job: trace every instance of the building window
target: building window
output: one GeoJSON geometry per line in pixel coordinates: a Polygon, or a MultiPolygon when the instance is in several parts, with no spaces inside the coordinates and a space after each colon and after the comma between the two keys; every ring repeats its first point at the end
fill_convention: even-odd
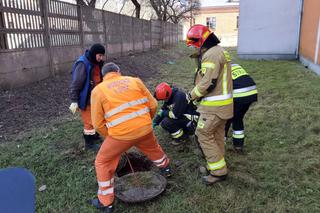
{"type": "Polygon", "coordinates": [[[216,29],[216,17],[207,17],[206,19],[206,23],[207,27],[211,28],[212,29],[216,29]]]}

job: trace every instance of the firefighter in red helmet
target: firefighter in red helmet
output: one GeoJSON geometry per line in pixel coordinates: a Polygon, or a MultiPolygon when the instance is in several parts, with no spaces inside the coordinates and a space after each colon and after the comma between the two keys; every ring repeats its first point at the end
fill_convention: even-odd
{"type": "Polygon", "coordinates": [[[205,26],[197,24],[191,27],[187,34],[187,45],[195,47],[198,52],[192,56],[196,58],[197,65],[195,77],[195,86],[188,94],[189,101],[199,101],[198,112],[200,112],[200,116],[195,133],[198,139],[198,141],[207,161],[207,168],[209,175],[203,177],[204,184],[212,184],[226,179],[227,173],[227,165],[224,157],[225,153],[224,142],[225,125],[227,120],[233,117],[232,79],[231,70],[231,59],[229,53],[219,46],[220,40],[205,26]]]}
{"type": "Polygon", "coordinates": [[[160,124],[162,128],[169,132],[173,140],[172,145],[181,145],[188,137],[188,135],[193,135],[195,130],[196,124],[199,114],[196,110],[195,106],[191,103],[188,103],[185,92],[175,87],[171,87],[168,83],[162,82],[156,88],[154,95],[155,98],[160,101],[165,101],[153,121],[153,128],[160,124]]]}

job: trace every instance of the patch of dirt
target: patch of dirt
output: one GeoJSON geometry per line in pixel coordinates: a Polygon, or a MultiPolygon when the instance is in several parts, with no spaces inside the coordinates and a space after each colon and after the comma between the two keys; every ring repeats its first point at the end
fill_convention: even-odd
{"type": "MultiPolygon", "coordinates": [[[[10,90],[0,90],[0,101],[2,109],[0,115],[0,143],[14,140],[18,134],[29,131],[36,128],[45,126],[53,120],[59,120],[70,113],[68,109],[70,102],[68,96],[68,89],[71,78],[71,65],[70,68],[70,72],[61,73],[54,77],[19,88],[10,90]]],[[[113,61],[119,65],[123,75],[137,76],[138,77],[145,81],[149,79],[156,79],[156,82],[161,80],[161,75],[159,72],[159,66],[160,66],[168,61],[174,61],[184,55],[183,51],[173,47],[170,51],[166,50],[154,50],[147,52],[115,58],[111,58],[106,61],[113,61]]],[[[148,85],[150,90],[153,91],[155,85],[148,85]]]]}

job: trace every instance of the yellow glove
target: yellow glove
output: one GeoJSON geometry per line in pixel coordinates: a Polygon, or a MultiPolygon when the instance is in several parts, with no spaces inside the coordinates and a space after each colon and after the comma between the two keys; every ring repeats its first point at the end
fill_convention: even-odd
{"type": "Polygon", "coordinates": [[[78,108],[78,104],[75,102],[74,102],[70,104],[69,108],[72,113],[72,114],[76,114],[75,113],[78,108]]]}

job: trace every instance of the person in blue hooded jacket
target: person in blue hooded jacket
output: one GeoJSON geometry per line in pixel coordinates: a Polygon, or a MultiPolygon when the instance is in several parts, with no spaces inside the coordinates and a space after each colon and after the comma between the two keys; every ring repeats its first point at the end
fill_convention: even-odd
{"type": "Polygon", "coordinates": [[[84,55],[81,56],[77,59],[72,68],[72,79],[69,90],[69,94],[71,102],[69,109],[74,115],[76,111],[80,111],[83,124],[84,128],[83,131],[83,135],[85,143],[85,149],[88,150],[89,149],[96,150],[100,147],[96,142],[101,142],[101,138],[95,130],[92,124],[91,117],[90,99],[91,93],[94,87],[102,81],[101,69],[104,63],[103,58],[105,53],[105,49],[103,45],[99,44],[93,44],[90,49],[85,51],[84,55]]]}

